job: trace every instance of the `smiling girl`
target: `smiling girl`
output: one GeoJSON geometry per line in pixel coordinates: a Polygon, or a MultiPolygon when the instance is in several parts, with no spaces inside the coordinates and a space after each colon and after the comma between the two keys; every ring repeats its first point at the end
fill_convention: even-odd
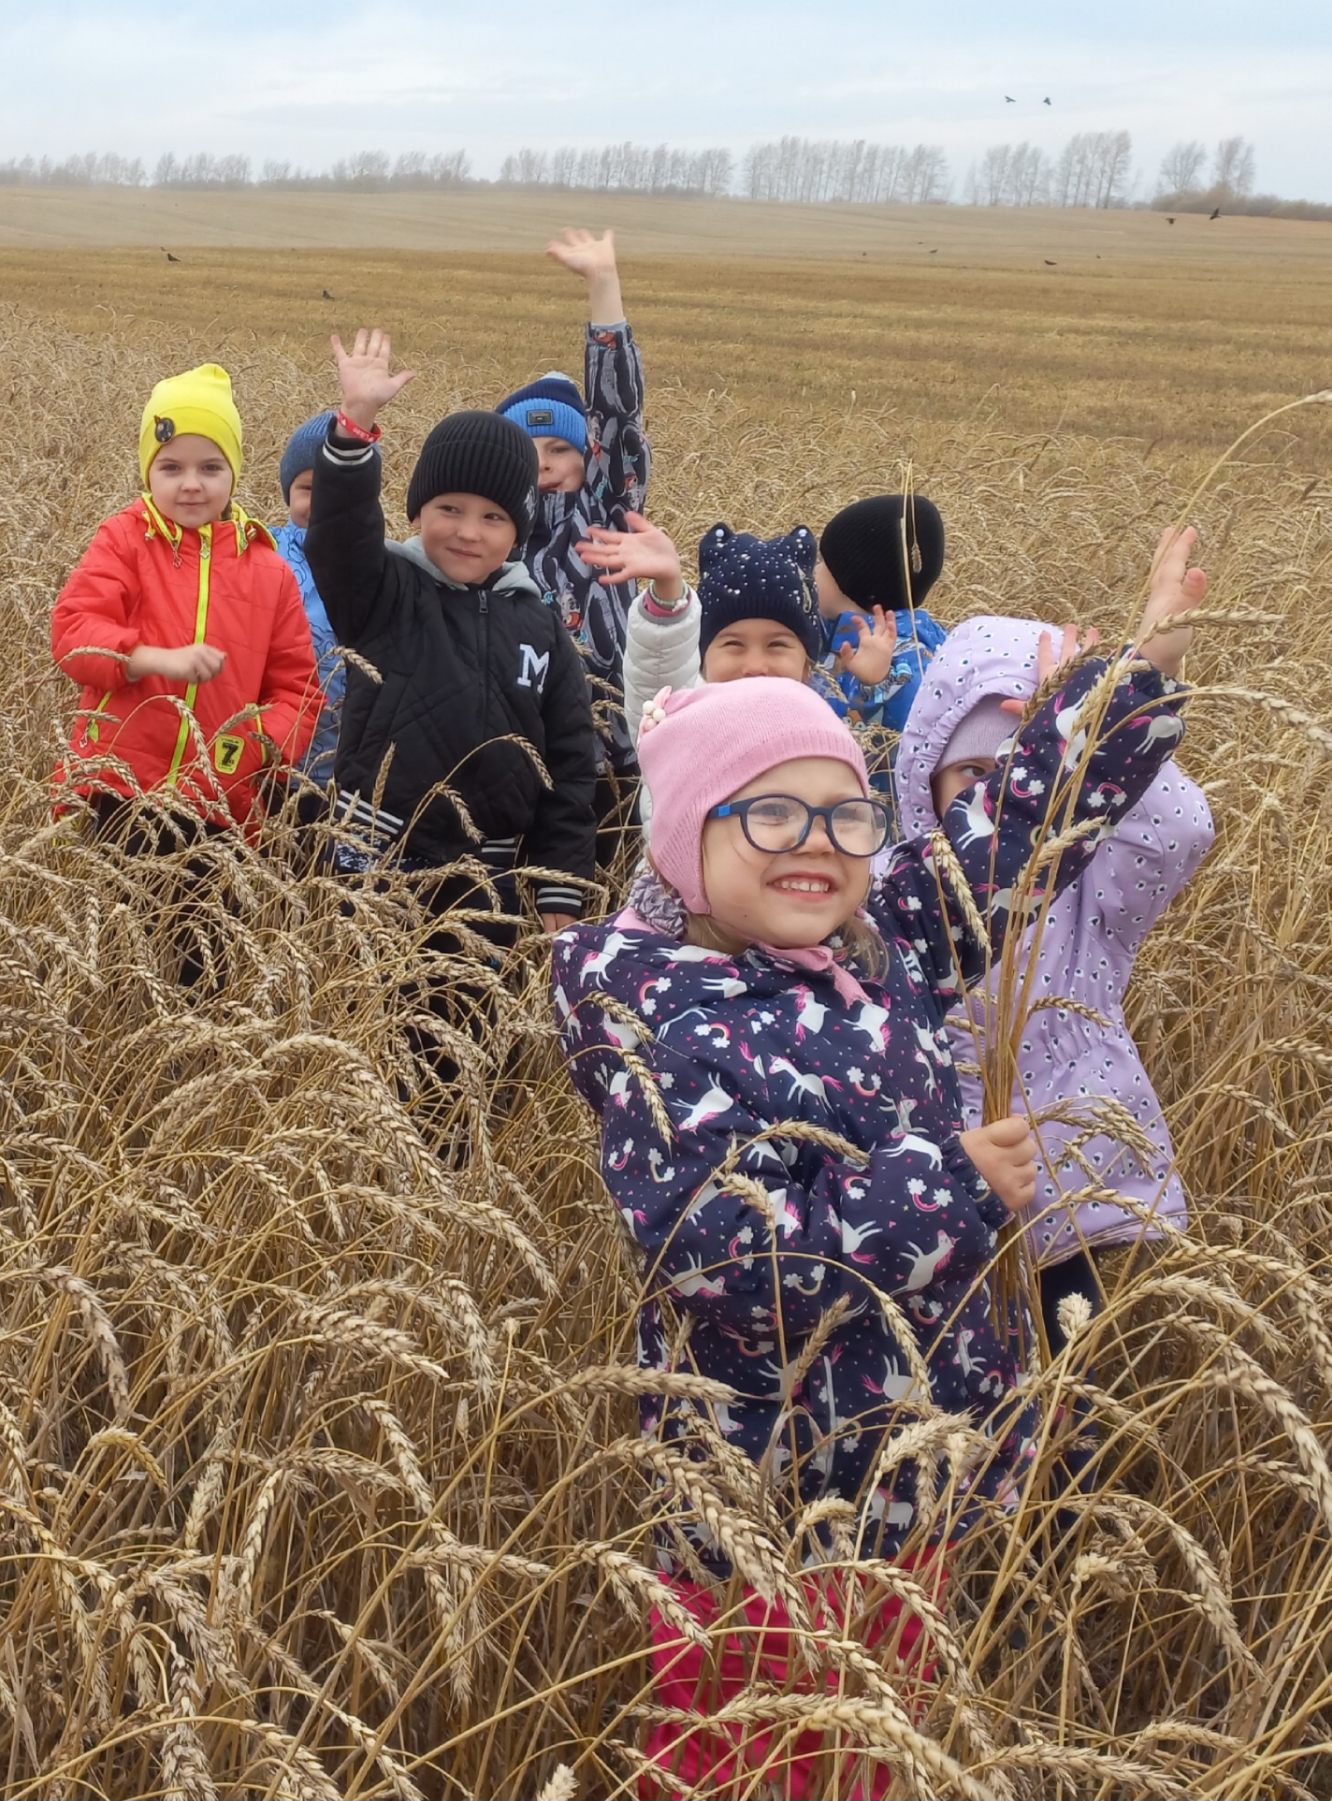
{"type": "MultiPolygon", "coordinates": [[[[1009,1209],[969,1158],[958,1133],[962,1104],[944,1030],[945,1014],[1003,941],[1011,894],[1054,805],[1062,828],[1095,819],[1100,829],[1069,832],[1055,881],[1065,888],[1175,748],[1185,631],[1158,628],[1197,596],[1198,576],[1186,572],[1192,534],[1170,534],[1157,561],[1139,658],[1083,663],[1017,734],[1023,792],[999,771],[943,809],[943,836],[902,843],[873,883],[870,862],[888,838],[888,810],[871,792],[856,742],[813,690],[764,677],[659,698],[646,715],[639,755],[654,807],[650,865],[615,920],[561,933],[554,952],[555,1007],[575,1086],[600,1117],[603,1177],[645,1260],[639,1362],[650,1371],[690,1371],[731,1384],[735,1397],[713,1413],[716,1430],[763,1469],[787,1530],[817,1498],[848,1502],[859,1556],[922,1561],[937,1592],[943,1547],[921,1543],[935,1497],[919,1495],[916,1465],[884,1461],[894,1435],[924,1402],[970,1419],[989,1453],[958,1476],[946,1541],[967,1529],[979,1497],[1010,1506],[1034,1454],[1035,1408],[1017,1396],[1014,1340],[993,1323],[986,1272],[1009,1209]],[[914,1342],[903,1344],[876,1297],[890,1295],[914,1342]],[[1090,710],[1105,706],[1096,742],[1080,761],[1090,710]],[[930,1394],[911,1375],[924,1362],[930,1394]]],[[[766,1752],[763,1732],[705,1715],[755,1673],[780,1683],[790,1649],[783,1609],[742,1588],[743,1624],[730,1628],[704,1698],[702,1654],[657,1616],[652,1659],[658,1700],[696,1712],[696,1724],[657,1727],[648,1748],[653,1762],[702,1793],[743,1793],[766,1752]],[[759,1662],[746,1652],[746,1629],[764,1633],[759,1662]]],[[[710,1624],[730,1565],[700,1516],[680,1513],[660,1522],[661,1563],[679,1604],[710,1624]]],[[[643,1434],[689,1445],[701,1404],[655,1395],[642,1402],[643,1434]]],[[[806,1566],[834,1560],[827,1523],[803,1529],[806,1566]]],[[[786,1768],[787,1793],[806,1794],[811,1772],[797,1755],[786,1768]]],[[[863,1626],[867,1646],[896,1625],[884,1605],[863,1626]]],[[[821,1579],[810,1573],[810,1608],[819,1618],[821,1579]]]]}

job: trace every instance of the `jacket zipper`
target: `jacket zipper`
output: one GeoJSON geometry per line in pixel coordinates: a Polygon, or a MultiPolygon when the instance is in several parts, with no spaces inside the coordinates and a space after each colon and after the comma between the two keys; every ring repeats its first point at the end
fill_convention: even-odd
{"type": "Polygon", "coordinates": [[[490,730],[491,708],[491,673],[489,653],[489,618],[488,595],[484,587],[478,594],[481,631],[481,661],[483,692],[483,721],[486,732],[490,730]]]}
{"type": "MultiPolygon", "coordinates": [[[[193,644],[204,642],[206,632],[209,596],[212,531],[211,524],[199,527],[199,571],[193,644]]],[[[187,686],[184,699],[185,711],[181,718],[177,740],[166,778],[167,785],[173,787],[176,783],[190,733],[190,716],[193,712],[199,685],[192,682],[187,686]]]]}

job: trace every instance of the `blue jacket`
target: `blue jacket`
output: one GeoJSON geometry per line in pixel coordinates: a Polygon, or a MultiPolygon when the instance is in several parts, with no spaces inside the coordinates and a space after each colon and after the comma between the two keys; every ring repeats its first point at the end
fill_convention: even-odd
{"type": "Polygon", "coordinates": [[[325,697],[311,744],[298,767],[314,781],[324,785],[332,776],[346,682],[345,666],[338,652],[336,638],[304,551],[306,531],[289,520],[273,532],[276,548],[296,576],[314,647],[320,685],[325,697]]]}
{"type": "MultiPolygon", "coordinates": [[[[709,1411],[728,1443],[769,1470],[786,1524],[819,1496],[839,1496],[858,1506],[863,1556],[894,1556],[916,1521],[915,1466],[876,1471],[887,1440],[924,1403],[969,1416],[993,1452],[961,1480],[963,1522],[976,1494],[1010,1504],[1035,1450],[1036,1408],[1021,1401],[1014,1341],[992,1323],[985,1271],[1005,1215],[959,1144],[962,1102],[944,1015],[1002,944],[1013,889],[1055,794],[1062,824],[1067,788],[1062,762],[1079,727],[1075,708],[1106,669],[1098,660],[1081,666],[1024,730],[1000,807],[1001,773],[958,798],[942,823],[989,930],[977,939],[957,909],[940,908],[950,882],[925,838],[897,846],[868,903],[889,955],[885,974],[859,977],[864,998],[844,1000],[834,980],[754,949],[733,957],[682,943],[663,890],[640,882],[633,908],[606,925],[572,927],[553,941],[556,1014],[575,1086],[600,1117],[602,1176],[646,1263],[638,1358],[645,1369],[694,1371],[732,1385],[737,1398],[709,1411]],[[893,1297],[928,1368],[929,1396],[921,1393],[905,1350],[875,1296],[893,1297]],[[851,1143],[857,1155],[780,1131],[789,1121],[819,1128],[851,1143]],[[752,1200],[753,1183],[768,1191],[767,1217],[752,1200]],[[815,1331],[827,1333],[813,1357],[803,1353],[815,1331]]],[[[1179,686],[1148,668],[1120,679],[1073,814],[1101,825],[1068,845],[1056,878],[1066,888],[1177,745],[1179,686]]],[[[645,1399],[643,1433],[686,1438],[695,1403],[645,1399]]],[[[680,1567],[668,1532],[684,1533],[703,1562],[722,1575],[726,1561],[692,1515],[668,1527],[662,1557],[680,1567]]]]}
{"type": "Polygon", "coordinates": [[[853,612],[843,613],[836,621],[824,621],[826,652],[821,665],[829,684],[823,692],[837,711],[854,722],[880,727],[895,733],[901,733],[931,658],[947,637],[946,629],[923,608],[899,610],[894,614],[897,638],[896,654],[887,677],[881,683],[869,688],[842,668],[833,648],[842,641],[853,612]]]}

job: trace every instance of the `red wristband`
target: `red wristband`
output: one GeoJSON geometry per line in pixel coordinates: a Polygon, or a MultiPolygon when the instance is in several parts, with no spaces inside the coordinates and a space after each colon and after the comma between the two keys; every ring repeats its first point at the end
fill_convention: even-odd
{"type": "Polygon", "coordinates": [[[367,429],[352,421],[340,408],[335,415],[335,427],[344,435],[366,444],[374,444],[382,437],[381,428],[377,423],[367,429]]]}

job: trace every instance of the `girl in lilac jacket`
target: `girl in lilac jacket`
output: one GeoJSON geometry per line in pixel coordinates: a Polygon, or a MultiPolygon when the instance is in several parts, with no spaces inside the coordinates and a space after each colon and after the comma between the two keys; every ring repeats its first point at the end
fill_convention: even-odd
{"type": "MultiPolygon", "coordinates": [[[[646,1264],[637,1344],[644,1369],[693,1372],[731,1385],[733,1397],[713,1407],[651,1394],[642,1403],[643,1434],[688,1444],[703,1410],[731,1446],[766,1471],[780,1519],[794,1535],[811,1501],[838,1497],[851,1505],[859,1554],[896,1557],[933,1507],[910,1460],[884,1460],[892,1439],[922,1402],[968,1417],[989,1448],[958,1477],[950,1536],[965,1528],[976,1495],[1011,1506],[1033,1456],[1039,1419],[1020,1394],[1013,1336],[992,1321],[987,1272],[1006,1211],[960,1145],[961,1101],[944,1016],[1002,944],[1011,893],[1054,806],[1101,829],[1072,835],[1054,878],[1065,889],[1155,778],[1181,736],[1179,670],[1187,631],[1150,628],[1199,603],[1206,578],[1187,567],[1192,530],[1162,537],[1139,657],[1123,660],[1106,700],[1105,663],[1085,661],[1022,729],[1002,806],[997,771],[948,806],[941,825],[952,855],[925,838],[899,845],[871,887],[870,865],[888,833],[887,807],[871,795],[860,750],[826,705],[806,687],[773,677],[702,686],[649,709],[639,755],[653,802],[652,871],[635,885],[628,908],[607,924],[575,926],[555,938],[552,976],[558,1024],[575,1085],[600,1118],[602,1176],[646,1264]],[[1092,690],[1105,700],[1102,728],[1083,756],[1092,690]],[[883,1292],[898,1304],[891,1323],[876,1297],[883,1292]],[[782,1131],[797,1121],[818,1137],[782,1131]]],[[[689,1573],[731,1574],[723,1549],[697,1514],[661,1516],[661,1563],[681,1603],[705,1619],[714,1599],[689,1573]]],[[[684,1655],[678,1635],[657,1633],[653,1674],[664,1691],[684,1655]]],[[[826,1522],[806,1522],[800,1552],[811,1567],[834,1556],[826,1522]]],[[[685,1761],[696,1775],[710,1752],[702,1726],[685,1761]]]]}
{"type": "MultiPolygon", "coordinates": [[[[1042,1157],[1037,1197],[1029,1212],[1031,1245],[1040,1266],[1048,1337],[1060,1344],[1057,1299],[1077,1288],[1097,1307],[1100,1291],[1088,1257],[1184,1224],[1186,1204],[1165,1119],[1124,1018],[1124,1000],[1137,952],[1151,927],[1196,871],[1215,836],[1208,805],[1200,789],[1170,760],[1095,852],[1078,882],[1051,904],[1040,936],[1033,998],[1065,997],[1093,1010],[1105,1023],[1054,1005],[1028,1014],[1019,1040],[1017,1108],[1039,1113],[1058,1102],[1066,1119],[1045,1121],[1039,1129],[1042,1157]],[[1088,1112],[1105,1096],[1120,1102],[1132,1115],[1152,1150],[1138,1154],[1105,1133],[1086,1134],[1088,1112]],[[1116,1204],[1110,1190],[1156,1215],[1161,1224],[1145,1227],[1141,1212],[1116,1204]],[[1098,1184],[1107,1195],[1067,1204],[1063,1196],[1098,1184]]],[[[903,830],[913,837],[934,831],[955,790],[990,776],[1017,723],[1014,715],[1036,690],[1041,638],[1054,630],[1029,620],[983,616],[959,626],[931,663],[902,738],[897,773],[903,830]]],[[[986,993],[995,994],[997,970],[968,1005],[975,1030],[959,1011],[949,1023],[950,1049],[960,1068],[965,1115],[970,1124],[981,1118],[982,1087],[975,1069],[986,1040],[986,993]]]]}

